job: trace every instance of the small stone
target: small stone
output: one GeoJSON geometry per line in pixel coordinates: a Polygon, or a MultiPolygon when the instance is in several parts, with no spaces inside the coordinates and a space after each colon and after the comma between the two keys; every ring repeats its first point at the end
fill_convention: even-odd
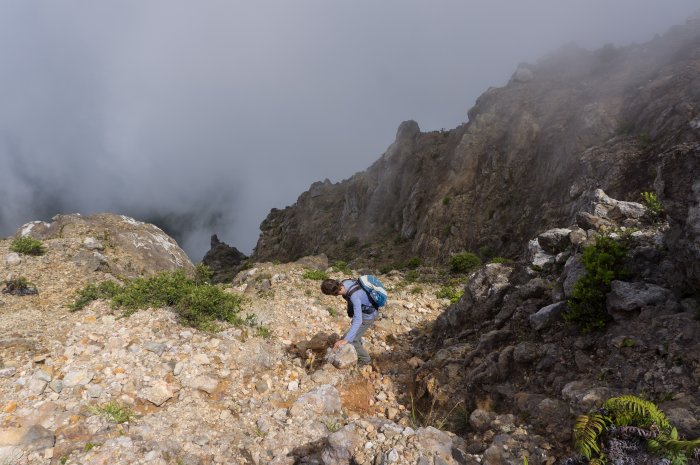
{"type": "Polygon", "coordinates": [[[399,460],[399,456],[397,450],[394,448],[392,448],[387,455],[387,462],[392,463],[396,462],[399,460]]]}
{"type": "Polygon", "coordinates": [[[255,384],[256,391],[262,394],[270,390],[271,388],[271,382],[270,380],[266,378],[262,378],[262,379],[257,380],[255,384]]]}
{"type": "Polygon", "coordinates": [[[98,398],[102,395],[103,391],[103,388],[99,385],[90,385],[87,390],[87,395],[91,398],[98,398]]]}
{"type": "Polygon", "coordinates": [[[190,386],[195,389],[201,390],[210,394],[211,394],[218,388],[219,380],[210,376],[204,375],[196,378],[191,381],[190,386]]]}
{"type": "Polygon", "coordinates": [[[19,254],[15,252],[10,252],[12,253],[8,253],[5,257],[5,261],[6,265],[11,266],[15,266],[20,264],[22,260],[19,254]]]}
{"type": "Polygon", "coordinates": [[[39,379],[33,377],[30,381],[28,387],[31,392],[36,395],[41,395],[44,391],[49,382],[39,379]]]}
{"type": "Polygon", "coordinates": [[[395,419],[399,412],[397,408],[392,407],[388,407],[385,412],[386,418],[393,421],[395,419]]]}
{"type": "Polygon", "coordinates": [[[99,241],[96,239],[92,237],[86,237],[83,242],[83,243],[88,250],[103,250],[104,248],[103,244],[99,241]]]}
{"type": "Polygon", "coordinates": [[[72,371],[66,374],[63,381],[64,386],[69,387],[74,387],[79,385],[84,386],[90,383],[95,374],[86,370],[78,370],[76,371],[72,371]]]}
{"type": "Polygon", "coordinates": [[[145,349],[158,355],[159,356],[161,356],[163,352],[164,352],[166,348],[165,344],[152,342],[149,342],[144,345],[145,349]]]}
{"type": "Polygon", "coordinates": [[[199,365],[209,365],[210,361],[209,357],[205,354],[197,354],[192,358],[193,362],[199,365]]]}
{"type": "Polygon", "coordinates": [[[63,384],[62,380],[54,379],[48,385],[50,389],[56,393],[60,393],[63,389],[63,384]]]}
{"type": "Polygon", "coordinates": [[[0,378],[9,378],[13,376],[16,372],[17,371],[15,367],[9,367],[1,369],[0,370],[0,378]]]}
{"type": "Polygon", "coordinates": [[[232,417],[232,415],[230,411],[228,410],[224,410],[220,413],[219,417],[220,419],[225,421],[232,417]]]}
{"type": "Polygon", "coordinates": [[[174,367],[173,371],[173,375],[175,376],[179,376],[181,373],[184,367],[184,364],[181,362],[177,362],[174,367]]]}
{"type": "Polygon", "coordinates": [[[158,380],[152,384],[152,386],[148,389],[144,395],[145,399],[157,406],[161,406],[174,395],[167,382],[163,380],[158,380]]]}
{"type": "Polygon", "coordinates": [[[287,389],[290,391],[295,391],[299,389],[299,382],[295,380],[296,381],[290,381],[288,384],[287,389]]]}
{"type": "Polygon", "coordinates": [[[15,411],[17,407],[17,403],[15,401],[11,401],[3,408],[3,412],[6,413],[11,413],[15,411]]]}

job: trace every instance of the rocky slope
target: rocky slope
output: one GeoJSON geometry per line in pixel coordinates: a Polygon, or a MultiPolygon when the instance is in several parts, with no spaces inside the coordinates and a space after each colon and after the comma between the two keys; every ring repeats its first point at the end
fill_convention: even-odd
{"type": "MultiPolygon", "coordinates": [[[[644,45],[616,48],[611,46],[592,52],[568,46],[534,64],[522,64],[505,87],[488,89],[469,112],[469,122],[450,131],[421,133],[416,122],[402,122],[395,141],[381,158],[368,169],[340,183],[316,182],[291,206],[281,210],[273,209],[261,225],[261,235],[253,255],[255,260],[294,260],[305,255],[324,252],[333,259],[369,258],[378,265],[415,256],[441,263],[456,252],[487,247],[500,255],[519,256],[522,242],[543,228],[573,224],[574,214],[590,202],[594,188],[601,188],[616,198],[639,199],[639,192],[651,189],[660,161],[658,154],[671,149],[679,143],[697,141],[700,135],[700,21],[691,21],[644,45]]],[[[664,199],[668,204],[682,200],[669,197],[664,199]]]]}
{"type": "MultiPolygon", "coordinates": [[[[471,276],[463,298],[440,316],[431,330],[416,341],[416,349],[423,347],[423,363],[416,375],[416,396],[425,405],[440,405],[442,411],[449,411],[458,402],[468,406],[472,426],[470,452],[483,452],[486,463],[517,463],[524,451],[506,443],[485,442],[483,434],[489,430],[488,421],[498,414],[511,414],[533,426],[533,430],[559,446],[572,443],[572,417],[598,407],[607,398],[628,393],[656,401],[686,438],[700,438],[700,301],[695,288],[682,278],[690,275],[696,283],[695,264],[685,264],[694,247],[682,250],[670,244],[687,243],[683,236],[698,227],[699,202],[689,201],[670,222],[648,223],[642,205],[617,201],[597,190],[593,203],[577,216],[578,226],[544,231],[529,243],[528,263],[486,265],[471,276]],[[571,311],[566,299],[572,298],[576,282],[585,274],[581,252],[601,235],[608,235],[627,247],[621,270],[625,273],[611,282],[602,312],[613,320],[604,331],[584,332],[561,317],[571,311]]],[[[683,153],[681,166],[700,158],[700,145],[683,153]]],[[[678,153],[671,153],[664,163],[664,169],[675,173],[678,153]]],[[[623,457],[612,463],[656,463],[660,459],[647,456],[642,462],[623,457]]],[[[696,181],[684,185],[686,195],[694,195],[696,181]]],[[[690,233],[696,243],[696,233],[690,233]]]]}
{"type": "Polygon", "coordinates": [[[67,310],[76,290],[86,283],[125,278],[113,264],[138,263],[144,273],[172,269],[169,259],[180,254],[180,248],[144,246],[155,231],[152,226],[119,216],[101,215],[95,217],[59,216],[54,223],[68,225],[55,234],[51,225],[24,227],[20,232],[43,237],[48,250],[44,256],[17,256],[9,251],[10,240],[0,241],[3,274],[24,275],[38,287],[38,296],[0,295],[0,464],[110,464],[114,463],[185,464],[349,463],[350,457],[357,463],[454,463],[453,448],[467,455],[461,438],[416,422],[407,401],[412,371],[405,369],[413,356],[411,344],[421,326],[435,319],[448,302],[436,298],[434,285],[406,286],[399,274],[384,277],[393,297],[365,344],[375,357],[375,366],[338,368],[324,362],[324,350],[349,326],[341,301],[319,293],[319,282],[302,278],[307,267],[328,266],[324,257],[309,258],[297,264],[260,264],[239,274],[229,291],[246,295],[244,311],[269,328],[272,336],[264,339],[250,329],[229,327],[213,335],[179,325],[170,308],[153,308],[123,319],[106,301],[96,301],[83,310],[72,313],[67,310]],[[122,424],[103,410],[108,406],[129,408],[135,416],[122,424]],[[84,257],[98,255],[103,266],[90,266],[84,257]],[[129,235],[131,242],[104,239],[129,235]]]}

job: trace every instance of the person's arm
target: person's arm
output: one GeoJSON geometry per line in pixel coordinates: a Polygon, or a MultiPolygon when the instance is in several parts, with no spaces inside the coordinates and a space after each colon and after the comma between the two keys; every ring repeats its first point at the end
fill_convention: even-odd
{"type": "Polygon", "coordinates": [[[353,317],[350,329],[349,329],[343,339],[349,342],[353,342],[356,335],[359,330],[363,320],[362,313],[362,305],[360,297],[358,293],[354,293],[351,297],[351,301],[353,305],[353,317]]]}

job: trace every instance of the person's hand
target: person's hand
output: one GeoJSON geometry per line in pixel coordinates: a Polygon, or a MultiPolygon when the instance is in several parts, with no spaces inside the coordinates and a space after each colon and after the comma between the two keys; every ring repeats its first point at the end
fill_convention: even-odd
{"type": "Polygon", "coordinates": [[[348,343],[348,341],[344,339],[340,339],[334,344],[333,348],[334,350],[338,349],[348,343]]]}

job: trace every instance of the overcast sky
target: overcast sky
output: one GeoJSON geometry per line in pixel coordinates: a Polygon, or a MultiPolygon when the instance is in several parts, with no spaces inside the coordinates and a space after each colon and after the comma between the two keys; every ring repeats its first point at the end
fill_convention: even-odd
{"type": "Polygon", "coordinates": [[[520,0],[446,1],[376,0],[183,1],[167,0],[0,1],[0,236],[8,236],[27,220],[48,219],[56,213],[113,211],[146,220],[164,218],[180,227],[181,244],[196,263],[209,248],[209,235],[215,232],[224,241],[249,254],[258,238],[258,227],[271,208],[291,205],[312,182],[326,178],[336,182],[368,167],[393,141],[399,122],[414,118],[423,130],[448,129],[466,121],[467,111],[487,87],[505,85],[519,62],[532,61],[570,41],[590,49],[610,42],[620,45],[648,41],[698,10],[697,0],[520,0]]]}

